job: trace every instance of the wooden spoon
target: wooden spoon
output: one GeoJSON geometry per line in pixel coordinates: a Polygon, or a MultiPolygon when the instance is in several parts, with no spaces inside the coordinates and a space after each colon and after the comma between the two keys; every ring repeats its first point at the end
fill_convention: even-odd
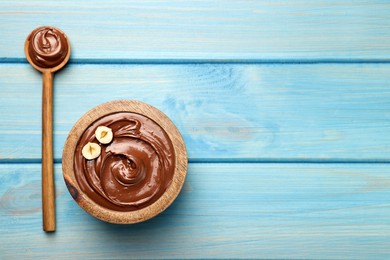
{"type": "Polygon", "coordinates": [[[55,231],[55,202],[54,185],[53,162],[53,131],[52,120],[53,114],[52,110],[53,98],[53,80],[54,72],[62,68],[68,62],[70,55],[70,44],[67,37],[60,29],[50,26],[43,26],[32,31],[26,40],[24,50],[28,61],[34,68],[43,73],[42,110],[42,200],[43,222],[43,230],[48,232],[55,231]]]}

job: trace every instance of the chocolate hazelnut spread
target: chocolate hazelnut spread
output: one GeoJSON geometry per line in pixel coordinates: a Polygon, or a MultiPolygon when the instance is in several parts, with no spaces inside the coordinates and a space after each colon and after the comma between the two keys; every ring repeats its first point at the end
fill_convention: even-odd
{"type": "Polygon", "coordinates": [[[38,28],[32,32],[29,36],[28,40],[29,40],[28,52],[34,64],[42,68],[52,68],[58,65],[66,58],[69,48],[66,36],[62,31],[53,27],[42,27],[38,28]]]}
{"type": "Polygon", "coordinates": [[[74,156],[74,171],[81,190],[93,201],[103,207],[117,211],[132,211],[147,207],[159,199],[172,182],[175,166],[175,154],[173,145],[168,135],[157,123],[145,116],[130,112],[119,112],[102,117],[97,120],[86,129],[77,143],[74,156]],[[101,147],[101,153],[98,158],[91,160],[84,159],[81,151],[84,145],[90,142],[98,143],[101,147]],[[100,144],[95,137],[95,130],[100,126],[105,126],[111,128],[113,132],[113,140],[108,144],[100,144]]]}

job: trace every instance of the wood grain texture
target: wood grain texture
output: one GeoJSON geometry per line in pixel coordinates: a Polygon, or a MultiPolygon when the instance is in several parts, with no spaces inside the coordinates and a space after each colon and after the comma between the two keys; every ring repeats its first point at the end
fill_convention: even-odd
{"type": "Polygon", "coordinates": [[[71,255],[77,258],[90,259],[159,258],[182,258],[186,257],[207,258],[236,257],[275,258],[346,259],[388,259],[390,255],[390,169],[389,164],[190,164],[186,182],[178,199],[162,214],[144,223],[127,226],[110,224],[97,220],[86,213],[75,203],[66,189],[59,164],[55,165],[57,196],[57,233],[50,235],[41,232],[40,191],[40,164],[0,164],[0,229],[8,232],[0,232],[0,256],[5,259],[50,259],[66,259],[71,255]]]}
{"type": "Polygon", "coordinates": [[[42,200],[43,222],[43,230],[50,232],[55,231],[55,213],[54,172],[53,165],[54,161],[53,150],[53,77],[53,73],[49,71],[43,72],[42,97],[42,176],[42,200]]]}
{"type": "Polygon", "coordinates": [[[6,0],[0,2],[0,34],[2,38],[0,42],[0,58],[24,58],[22,48],[25,38],[31,30],[40,25],[53,25],[62,29],[69,37],[74,49],[72,59],[164,60],[175,59],[179,60],[194,59],[254,60],[261,59],[300,60],[323,59],[390,59],[390,3],[384,0],[302,1],[244,1],[240,0],[230,1],[216,1],[202,0],[192,1],[172,0],[137,1],[121,0],[113,2],[100,0],[76,1],[78,0],[49,2],[41,0],[25,1],[6,0]]]}
{"type": "MultiPolygon", "coordinates": [[[[133,99],[149,103],[167,114],[180,130],[187,146],[190,160],[212,159],[243,160],[326,160],[330,159],[349,160],[389,160],[390,154],[390,64],[371,64],[273,65],[256,65],[204,64],[199,65],[71,65],[56,74],[54,96],[54,153],[56,161],[60,160],[65,139],[72,126],[87,111],[98,104],[117,99],[133,99]]],[[[0,65],[1,83],[0,108],[2,122],[0,129],[0,157],[3,161],[16,159],[39,160],[41,155],[40,108],[41,75],[28,65],[18,64],[0,65]]]]}

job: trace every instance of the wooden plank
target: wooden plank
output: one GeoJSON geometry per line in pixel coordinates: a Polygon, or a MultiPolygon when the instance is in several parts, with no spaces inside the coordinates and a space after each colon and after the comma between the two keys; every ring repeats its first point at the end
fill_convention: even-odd
{"type": "Polygon", "coordinates": [[[57,222],[58,228],[56,234],[48,235],[41,230],[40,195],[40,164],[0,164],[0,257],[6,259],[13,258],[22,259],[47,258],[64,259],[70,257],[94,259],[143,258],[234,258],[238,257],[320,259],[388,259],[390,255],[390,170],[390,164],[190,164],[184,189],[175,203],[161,215],[145,223],[127,226],[107,224],[91,217],[76,204],[66,189],[61,175],[61,165],[56,164],[57,222]]]}
{"type": "MultiPolygon", "coordinates": [[[[296,65],[251,65],[213,64],[189,65],[71,65],[55,77],[54,124],[55,159],[60,160],[65,139],[73,124],[89,109],[104,102],[119,99],[133,99],[149,103],[166,113],[178,127],[184,137],[191,160],[213,159],[242,160],[347,160],[390,160],[390,64],[356,64],[342,65],[338,64],[296,65]]],[[[41,75],[27,64],[8,64],[0,66],[0,101],[0,112],[2,116],[0,127],[0,157],[2,161],[16,159],[39,160],[41,151],[41,75]]]]}
{"type": "Polygon", "coordinates": [[[6,0],[0,2],[0,58],[24,58],[23,44],[30,31],[41,25],[54,25],[63,29],[69,35],[73,47],[71,59],[104,59],[135,60],[203,59],[246,60],[270,59],[293,60],[332,59],[390,59],[390,53],[390,5],[388,1],[379,0],[371,1],[365,0],[323,1],[243,1],[239,0],[222,2],[206,0],[188,1],[177,0],[153,1],[118,0],[113,2],[100,0],[88,1],[79,1],[75,0],[49,3],[41,0],[24,1],[6,0]]]}

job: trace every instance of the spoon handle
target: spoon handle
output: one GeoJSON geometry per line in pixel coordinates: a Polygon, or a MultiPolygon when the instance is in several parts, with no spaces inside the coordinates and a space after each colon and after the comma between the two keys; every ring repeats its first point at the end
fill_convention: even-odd
{"type": "Polygon", "coordinates": [[[52,124],[53,116],[53,72],[43,72],[43,80],[42,103],[42,200],[43,222],[43,230],[48,232],[55,231],[55,200],[54,185],[53,162],[53,122],[52,124]]]}

